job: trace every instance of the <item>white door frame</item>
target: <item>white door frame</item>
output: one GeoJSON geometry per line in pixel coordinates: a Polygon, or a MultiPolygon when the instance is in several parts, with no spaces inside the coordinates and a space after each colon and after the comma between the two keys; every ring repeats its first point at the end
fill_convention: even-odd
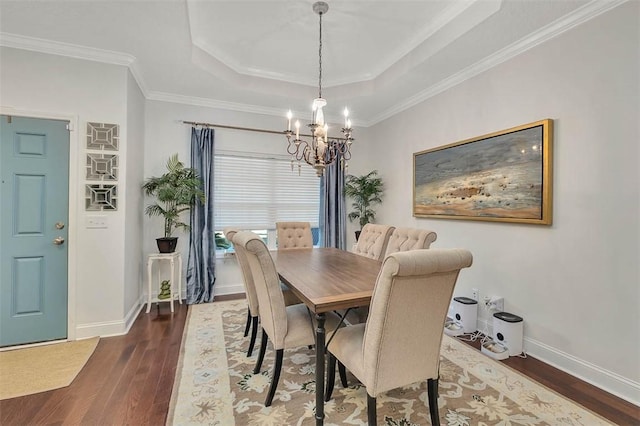
{"type": "Polygon", "coordinates": [[[71,127],[69,134],[69,184],[68,189],[69,193],[68,246],[68,275],[67,336],[68,341],[76,340],[76,296],[77,274],[77,246],[79,225],[78,214],[78,186],[79,154],[81,150],[78,125],[79,120],[78,115],[16,108],[0,106],[0,114],[41,119],[51,119],[68,121],[71,127]]]}

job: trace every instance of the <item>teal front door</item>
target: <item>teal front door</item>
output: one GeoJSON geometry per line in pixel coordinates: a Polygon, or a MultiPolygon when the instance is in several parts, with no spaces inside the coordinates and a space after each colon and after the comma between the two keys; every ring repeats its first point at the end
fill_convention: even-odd
{"type": "Polygon", "coordinates": [[[68,298],[68,255],[67,244],[68,226],[69,134],[66,121],[28,118],[2,115],[0,119],[0,338],[0,346],[8,346],[67,338],[68,298]]]}

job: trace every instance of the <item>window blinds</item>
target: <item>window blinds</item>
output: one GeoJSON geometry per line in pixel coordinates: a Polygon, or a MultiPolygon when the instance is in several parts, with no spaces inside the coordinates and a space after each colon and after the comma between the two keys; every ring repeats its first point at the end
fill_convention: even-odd
{"type": "Polygon", "coordinates": [[[319,215],[320,181],[313,168],[303,164],[299,177],[297,163],[292,173],[290,160],[267,158],[253,158],[225,155],[216,155],[214,159],[214,212],[216,229],[220,230],[227,226],[253,230],[260,229],[274,229],[277,221],[301,221],[310,222],[312,227],[318,227],[319,215]]]}

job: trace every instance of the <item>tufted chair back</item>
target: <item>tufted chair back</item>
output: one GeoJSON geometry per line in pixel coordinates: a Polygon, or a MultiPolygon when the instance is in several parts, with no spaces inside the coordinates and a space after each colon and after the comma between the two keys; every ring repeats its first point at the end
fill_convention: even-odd
{"type": "Polygon", "coordinates": [[[434,231],[414,228],[396,227],[390,237],[386,250],[385,257],[392,253],[420,249],[428,249],[433,242],[437,239],[437,235],[434,231]]]}
{"type": "Polygon", "coordinates": [[[354,251],[357,254],[370,258],[382,261],[386,252],[387,245],[392,232],[395,228],[392,226],[368,223],[363,227],[354,251]]]}
{"type": "Polygon", "coordinates": [[[308,222],[276,222],[277,238],[278,250],[286,249],[313,248],[313,238],[310,223],[308,222]]]}

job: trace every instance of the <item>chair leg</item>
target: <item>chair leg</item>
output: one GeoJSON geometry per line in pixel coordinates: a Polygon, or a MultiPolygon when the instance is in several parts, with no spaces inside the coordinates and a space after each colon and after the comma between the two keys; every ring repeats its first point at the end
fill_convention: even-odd
{"type": "Polygon", "coordinates": [[[326,374],[327,376],[325,394],[325,402],[328,402],[331,398],[334,386],[335,380],[335,369],[336,359],[334,355],[330,353],[327,353],[328,358],[326,374]]]}
{"type": "Polygon", "coordinates": [[[256,317],[252,317],[252,324],[251,337],[249,346],[247,354],[247,357],[251,357],[254,347],[257,335],[258,323],[258,316],[254,316],[256,317]]]}
{"type": "Polygon", "coordinates": [[[367,403],[368,425],[371,426],[376,426],[377,424],[376,398],[370,396],[367,392],[367,403]]]}
{"type": "Polygon", "coordinates": [[[244,337],[247,337],[251,324],[251,314],[249,310],[248,309],[247,315],[247,319],[244,333],[244,337]]]}
{"type": "Polygon", "coordinates": [[[267,335],[263,328],[262,330],[262,335],[261,344],[257,361],[253,373],[255,374],[259,374],[266,350],[267,342],[267,335]]]}
{"type": "Polygon", "coordinates": [[[272,401],[277,387],[282,366],[283,357],[284,349],[277,349],[276,352],[276,356],[274,365],[273,370],[273,374],[269,391],[265,402],[265,406],[268,407],[272,404],[272,401]]]}
{"type": "Polygon", "coordinates": [[[438,379],[428,379],[427,383],[428,393],[428,401],[431,420],[432,426],[440,426],[438,407],[438,379]]]}
{"type": "Polygon", "coordinates": [[[338,368],[341,381],[343,388],[347,388],[348,387],[348,383],[346,373],[346,369],[344,365],[340,362],[338,362],[338,368]]]}

